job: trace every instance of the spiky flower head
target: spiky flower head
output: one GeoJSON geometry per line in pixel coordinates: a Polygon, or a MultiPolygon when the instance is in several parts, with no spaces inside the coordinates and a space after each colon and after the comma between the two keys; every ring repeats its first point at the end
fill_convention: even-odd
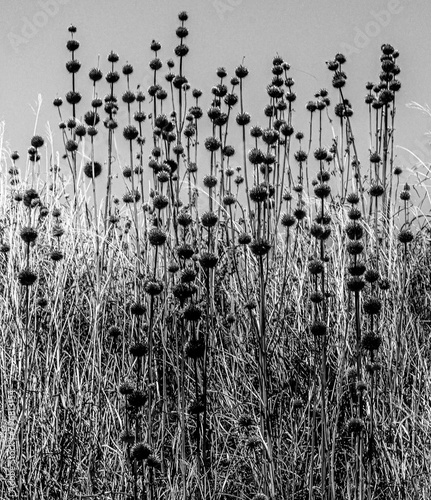
{"type": "Polygon", "coordinates": [[[195,322],[199,321],[202,315],[202,309],[198,306],[195,304],[189,304],[184,308],[183,313],[183,315],[184,319],[191,322],[195,322]]]}
{"type": "Polygon", "coordinates": [[[218,258],[214,253],[210,252],[202,252],[199,258],[200,265],[205,269],[209,269],[213,268],[217,265],[218,261],[218,258]]]}
{"type": "Polygon", "coordinates": [[[141,442],[134,445],[131,450],[131,458],[135,460],[140,461],[147,459],[152,453],[152,449],[147,443],[141,442]]]}
{"type": "Polygon", "coordinates": [[[362,225],[356,222],[350,222],[345,226],[345,231],[347,235],[350,240],[355,240],[360,239],[363,235],[363,229],[362,225]]]}
{"type": "Polygon", "coordinates": [[[114,339],[118,338],[121,334],[121,330],[117,326],[113,325],[109,327],[108,332],[108,336],[114,339]]]}
{"type": "Polygon", "coordinates": [[[189,259],[193,256],[194,252],[193,248],[189,245],[187,243],[183,243],[177,247],[177,253],[179,258],[184,259],[189,259]]]}
{"type": "Polygon", "coordinates": [[[371,351],[378,350],[381,345],[382,341],[381,337],[372,333],[367,333],[362,336],[361,341],[361,345],[364,350],[371,351]]]}
{"type": "Polygon", "coordinates": [[[321,183],[314,188],[314,192],[317,198],[323,199],[328,197],[331,192],[331,189],[329,185],[327,184],[321,183]]]}
{"type": "Polygon", "coordinates": [[[400,231],[398,235],[398,240],[400,243],[407,244],[411,242],[414,238],[413,232],[407,229],[404,229],[400,231]]]}
{"type": "Polygon", "coordinates": [[[37,280],[37,276],[31,269],[27,268],[21,271],[18,275],[18,279],[19,283],[23,286],[29,286],[33,285],[36,281],[37,280]]]}
{"type": "Polygon", "coordinates": [[[247,68],[243,65],[239,65],[235,70],[235,73],[238,78],[241,79],[245,78],[248,74],[249,72],[247,68]]]}
{"type": "Polygon", "coordinates": [[[37,149],[42,147],[44,143],[44,140],[40,135],[36,135],[32,137],[31,142],[32,147],[36,148],[37,149]]]}
{"type": "Polygon", "coordinates": [[[102,165],[98,162],[94,161],[96,162],[87,162],[84,167],[84,174],[89,178],[94,178],[98,177],[101,173],[102,169],[102,165]]]}
{"type": "Polygon", "coordinates": [[[238,243],[242,245],[247,245],[251,242],[252,238],[251,237],[248,233],[244,232],[243,232],[238,235],[238,243]]]}
{"type": "Polygon", "coordinates": [[[365,286],[365,281],[358,276],[354,276],[347,281],[347,287],[349,291],[354,292],[358,292],[362,291],[365,286]]]}
{"type": "Polygon", "coordinates": [[[245,126],[249,124],[251,120],[250,114],[246,112],[241,112],[237,114],[236,119],[236,123],[241,126],[245,126]]]}
{"type": "Polygon", "coordinates": [[[37,239],[38,233],[36,229],[32,227],[23,227],[20,232],[20,236],[23,241],[29,244],[29,243],[33,242],[37,239]]]}
{"type": "Polygon", "coordinates": [[[308,265],[308,269],[311,275],[317,275],[323,273],[324,269],[324,263],[319,259],[312,259],[309,263],[308,265]]]}
{"type": "Polygon", "coordinates": [[[201,218],[201,222],[203,226],[209,228],[213,227],[217,224],[218,220],[218,215],[211,211],[208,211],[203,213],[201,218]]]}
{"type": "Polygon", "coordinates": [[[270,242],[264,239],[260,238],[256,238],[252,240],[252,241],[249,245],[250,251],[255,255],[260,257],[264,256],[268,254],[272,246],[270,242]]]}
{"type": "Polygon", "coordinates": [[[127,400],[130,405],[136,408],[142,407],[145,403],[147,398],[145,393],[141,390],[139,389],[135,389],[127,396],[127,400]]]}
{"type": "Polygon", "coordinates": [[[365,300],[363,306],[365,314],[366,313],[370,315],[376,315],[380,313],[381,312],[382,304],[381,300],[377,297],[369,297],[369,298],[365,300]]]}
{"type": "Polygon", "coordinates": [[[294,155],[295,159],[299,162],[303,162],[306,161],[308,156],[306,152],[302,150],[298,150],[294,155]]]}
{"type": "Polygon", "coordinates": [[[152,246],[159,246],[163,245],[166,241],[167,237],[166,233],[161,229],[157,227],[152,227],[148,233],[148,240],[152,246]]]}
{"type": "Polygon", "coordinates": [[[137,357],[142,357],[146,355],[147,351],[147,347],[145,343],[141,342],[136,342],[129,347],[129,352],[132,356],[137,357]]]}
{"type": "Polygon", "coordinates": [[[164,288],[164,285],[162,281],[154,278],[147,280],[144,284],[144,290],[149,296],[154,297],[161,294],[164,288]]]}
{"type": "Polygon", "coordinates": [[[57,262],[61,261],[64,257],[64,253],[62,251],[58,250],[54,250],[50,252],[50,257],[52,261],[57,262]]]}
{"type": "Polygon", "coordinates": [[[318,336],[322,336],[326,335],[327,331],[327,328],[326,323],[320,320],[315,320],[310,327],[310,330],[313,335],[318,336]]]}

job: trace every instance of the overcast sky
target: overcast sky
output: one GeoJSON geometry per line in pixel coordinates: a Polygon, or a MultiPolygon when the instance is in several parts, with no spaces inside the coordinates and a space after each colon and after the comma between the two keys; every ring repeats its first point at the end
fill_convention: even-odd
{"type": "MultiPolygon", "coordinates": [[[[77,39],[82,43],[77,55],[83,65],[76,81],[86,101],[78,111],[84,114],[92,97],[87,71],[96,64],[100,53],[102,70],[107,71],[106,55],[112,49],[120,54],[120,65],[128,61],[134,65],[133,85],[141,84],[145,89],[150,84],[148,62],[152,56],[149,46],[153,38],[163,43],[159,55],[164,61],[174,56],[172,51],[177,42],[174,29],[178,26],[177,14],[181,10],[188,10],[190,34],[187,41],[191,51],[186,59],[186,73],[192,86],[204,90],[202,104],[205,109],[210,103],[210,88],[216,82],[215,71],[218,66],[225,66],[230,75],[243,58],[250,71],[246,84],[246,108],[252,115],[253,122],[263,124],[261,108],[266,104],[265,86],[269,82],[272,57],[278,52],[291,66],[291,75],[296,81],[297,107],[302,113],[306,103],[322,87],[330,88],[332,98],[336,95],[331,86],[331,75],[324,63],[338,52],[343,52],[349,59],[345,67],[348,78],[345,94],[353,103],[356,132],[365,139],[359,146],[363,156],[367,155],[366,127],[365,82],[378,80],[381,43],[390,43],[401,52],[399,62],[403,87],[398,96],[398,116],[395,144],[415,150],[425,161],[429,161],[428,141],[425,135],[431,124],[425,115],[405,107],[408,102],[431,103],[431,31],[429,27],[431,8],[430,0],[129,0],[2,0],[0,66],[2,70],[0,93],[0,120],[6,123],[6,140],[10,147],[24,153],[33,134],[34,116],[31,109],[40,93],[44,102],[37,132],[43,134],[47,120],[51,124],[61,149],[57,114],[52,105],[53,98],[64,95],[70,88],[70,77],[64,67],[69,55],[64,45],[69,37],[67,27],[72,23],[78,27],[77,39]]],[[[400,161],[408,164],[408,156],[404,152],[400,161]]]]}

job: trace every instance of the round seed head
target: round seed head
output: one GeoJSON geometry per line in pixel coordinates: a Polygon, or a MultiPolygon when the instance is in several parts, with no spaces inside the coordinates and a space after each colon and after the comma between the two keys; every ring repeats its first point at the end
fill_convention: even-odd
{"type": "Polygon", "coordinates": [[[162,230],[159,228],[155,227],[150,229],[148,233],[148,240],[152,246],[159,246],[163,245],[166,241],[167,237],[166,233],[162,230]]]}
{"type": "Polygon", "coordinates": [[[364,301],[363,308],[364,308],[364,312],[370,315],[376,315],[380,313],[381,311],[382,305],[381,300],[377,297],[370,297],[364,301]]]}
{"type": "Polygon", "coordinates": [[[309,272],[313,275],[318,275],[324,272],[324,266],[323,262],[319,259],[314,259],[309,262],[308,267],[309,272]]]}
{"type": "Polygon", "coordinates": [[[248,245],[252,240],[251,236],[247,233],[243,232],[238,235],[238,243],[241,245],[248,245]]]}
{"type": "Polygon", "coordinates": [[[152,451],[152,450],[147,443],[141,442],[134,445],[131,450],[131,458],[138,461],[142,461],[146,459],[151,455],[152,451]]]}
{"type": "Polygon", "coordinates": [[[370,333],[364,334],[361,339],[361,345],[364,350],[369,351],[373,351],[378,350],[381,345],[382,341],[382,337],[370,333]]]}
{"type": "Polygon", "coordinates": [[[31,227],[23,227],[20,232],[20,236],[23,241],[29,244],[29,243],[33,242],[37,239],[38,233],[36,229],[31,227]]]}
{"type": "Polygon", "coordinates": [[[36,281],[37,279],[37,275],[31,270],[27,268],[21,271],[18,275],[18,279],[19,283],[23,286],[29,286],[33,285],[36,281]]]}
{"type": "Polygon", "coordinates": [[[322,336],[326,335],[327,331],[327,329],[326,324],[322,321],[321,320],[317,320],[311,325],[310,330],[313,335],[318,336],[322,336]]]}
{"type": "Polygon", "coordinates": [[[354,292],[358,292],[362,291],[365,286],[365,281],[358,276],[354,276],[347,281],[347,287],[349,291],[354,292]]]}
{"type": "Polygon", "coordinates": [[[201,266],[205,269],[210,269],[214,268],[217,264],[218,262],[218,258],[214,253],[210,252],[202,252],[199,258],[199,262],[201,266]]]}
{"type": "Polygon", "coordinates": [[[87,162],[85,166],[84,167],[84,174],[89,178],[95,178],[99,176],[102,170],[102,167],[100,163],[96,162],[87,162]]]}
{"type": "Polygon", "coordinates": [[[136,408],[143,407],[147,399],[145,394],[143,391],[138,389],[134,389],[127,397],[128,403],[132,406],[136,408]]]}
{"type": "Polygon", "coordinates": [[[407,244],[411,242],[414,238],[414,236],[412,232],[410,230],[404,229],[405,230],[401,230],[398,235],[398,240],[400,243],[407,244]]]}
{"type": "Polygon", "coordinates": [[[147,352],[147,345],[142,342],[136,342],[129,347],[129,352],[132,356],[137,357],[144,357],[147,352]]]}

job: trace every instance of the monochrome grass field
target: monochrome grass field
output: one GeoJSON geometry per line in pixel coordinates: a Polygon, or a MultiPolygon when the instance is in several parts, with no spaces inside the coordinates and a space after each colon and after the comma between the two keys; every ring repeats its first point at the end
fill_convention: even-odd
{"type": "Polygon", "coordinates": [[[349,95],[349,61],[340,53],[328,62],[328,78],[313,96],[301,96],[288,62],[276,53],[271,61],[261,127],[249,116],[247,105],[254,98],[253,77],[243,62],[231,71],[218,67],[212,89],[196,89],[187,68],[187,35],[194,22],[184,10],[178,16],[173,60],[160,60],[161,43],[149,40],[154,56],[148,68],[152,84],[142,89],[134,78],[134,67],[112,51],[96,68],[81,68],[79,51],[92,50],[79,44],[77,26],[65,32],[64,56],[71,84],[53,101],[63,142],[54,142],[52,130],[37,122],[26,153],[5,147],[4,124],[0,132],[0,319],[1,432],[0,437],[0,498],[5,499],[155,499],[329,500],[426,499],[430,497],[431,457],[431,234],[428,217],[430,199],[424,182],[406,183],[395,155],[396,104],[401,88],[402,55],[388,42],[375,55],[382,67],[372,83],[363,81],[368,122],[356,122],[349,95]],[[358,144],[355,133],[359,130],[369,143],[358,144]]]}

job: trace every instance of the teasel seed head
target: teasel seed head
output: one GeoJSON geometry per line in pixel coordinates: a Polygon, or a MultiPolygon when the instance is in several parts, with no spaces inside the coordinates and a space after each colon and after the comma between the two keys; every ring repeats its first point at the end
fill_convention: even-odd
{"type": "Polygon", "coordinates": [[[157,227],[152,227],[148,233],[148,240],[152,246],[159,246],[163,245],[166,241],[167,237],[166,233],[161,229],[157,227]]]}
{"type": "Polygon", "coordinates": [[[37,279],[37,275],[31,269],[27,268],[21,271],[18,275],[18,279],[19,283],[23,286],[29,286],[33,285],[36,281],[37,279]]]}
{"type": "Polygon", "coordinates": [[[362,291],[365,286],[365,282],[363,279],[358,276],[354,276],[348,280],[347,283],[347,287],[349,291],[354,292],[358,292],[362,291]]]}
{"type": "Polygon", "coordinates": [[[380,277],[379,272],[375,269],[369,269],[365,272],[364,279],[369,283],[373,283],[377,281],[378,281],[379,277],[380,277]]]}
{"type": "Polygon", "coordinates": [[[146,443],[142,442],[138,443],[137,443],[132,447],[131,452],[131,458],[138,461],[142,461],[146,459],[152,454],[152,450],[150,446],[146,443]]]}
{"type": "Polygon", "coordinates": [[[378,350],[381,345],[382,341],[382,338],[372,333],[367,333],[362,336],[361,341],[361,348],[367,351],[373,351],[378,350]]]}
{"type": "Polygon", "coordinates": [[[205,252],[207,251],[200,253],[199,261],[200,265],[205,269],[211,269],[215,267],[217,265],[218,261],[218,257],[212,252],[205,252]]]}
{"type": "Polygon", "coordinates": [[[202,309],[198,306],[195,304],[188,304],[183,310],[183,316],[185,320],[192,322],[196,322],[200,320],[202,315],[202,309]]]}
{"type": "Polygon", "coordinates": [[[23,241],[28,244],[33,242],[37,239],[38,233],[36,229],[32,227],[23,227],[20,232],[20,236],[23,241]]]}
{"type": "Polygon", "coordinates": [[[133,356],[139,358],[145,356],[147,352],[147,345],[142,342],[136,342],[129,347],[129,353],[133,356]]]}
{"type": "Polygon", "coordinates": [[[322,336],[326,335],[327,331],[327,328],[326,323],[320,320],[315,320],[310,327],[310,330],[313,335],[318,336],[322,336]]]}
{"type": "Polygon", "coordinates": [[[241,245],[249,245],[252,240],[251,236],[247,233],[245,232],[243,232],[238,235],[238,243],[241,245]]]}
{"type": "Polygon", "coordinates": [[[31,142],[32,147],[37,149],[42,147],[44,144],[44,140],[41,136],[37,135],[36,135],[32,137],[31,142]]]}
{"type": "Polygon", "coordinates": [[[147,399],[146,395],[142,390],[138,389],[134,389],[132,393],[128,395],[127,399],[129,404],[134,407],[137,408],[144,406],[145,403],[147,399]]]}
{"type": "Polygon", "coordinates": [[[352,207],[348,212],[348,216],[350,220],[356,221],[360,219],[362,216],[361,211],[358,209],[354,207],[352,207]]]}
{"type": "Polygon", "coordinates": [[[94,178],[98,177],[101,173],[102,169],[102,165],[98,162],[87,162],[84,167],[84,174],[89,178],[94,178]]]}
{"type": "Polygon", "coordinates": [[[249,73],[247,68],[245,66],[241,65],[239,65],[235,70],[235,75],[240,79],[241,79],[245,78],[248,74],[249,73]]]}
{"type": "Polygon", "coordinates": [[[144,284],[144,291],[149,295],[152,297],[159,295],[163,292],[164,288],[164,285],[162,281],[154,278],[147,280],[144,284]]]}
{"type": "Polygon", "coordinates": [[[61,261],[64,257],[64,255],[62,251],[58,250],[54,250],[50,252],[50,257],[52,261],[57,262],[61,261]]]}
{"type": "Polygon", "coordinates": [[[411,242],[414,238],[414,237],[413,233],[409,230],[408,229],[404,229],[400,231],[398,235],[398,240],[400,243],[407,244],[411,242]]]}
{"type": "Polygon", "coordinates": [[[177,253],[179,258],[184,259],[189,259],[193,256],[194,252],[193,248],[189,245],[185,243],[183,243],[177,247],[177,253]]]}
{"type": "Polygon", "coordinates": [[[364,302],[363,306],[364,312],[370,315],[376,315],[380,314],[382,308],[382,304],[381,300],[377,297],[368,297],[364,302]]]}

